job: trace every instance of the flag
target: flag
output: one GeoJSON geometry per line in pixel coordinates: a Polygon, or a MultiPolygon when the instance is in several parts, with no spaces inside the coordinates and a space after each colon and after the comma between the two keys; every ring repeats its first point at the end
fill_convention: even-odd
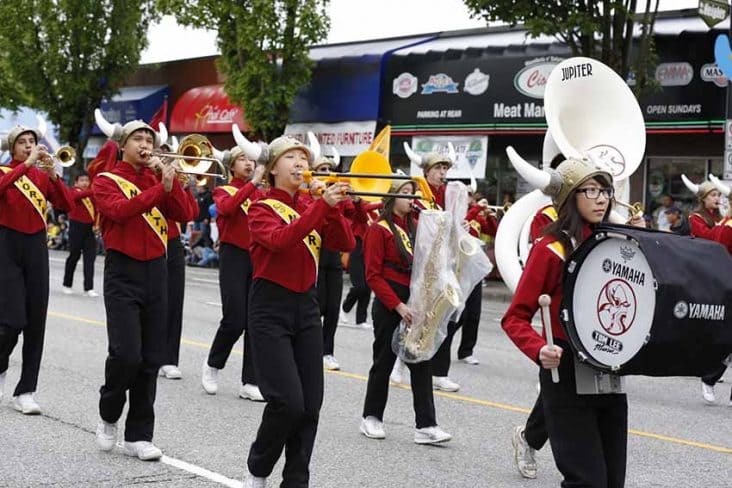
{"type": "Polygon", "coordinates": [[[158,131],[158,124],[162,122],[167,125],[167,120],[168,100],[166,96],[163,103],[161,106],[153,116],[150,121],[150,125],[154,130],[158,131]]]}
{"type": "Polygon", "coordinates": [[[389,161],[390,146],[391,128],[390,124],[383,128],[375,138],[369,148],[371,150],[381,154],[389,161]]]}

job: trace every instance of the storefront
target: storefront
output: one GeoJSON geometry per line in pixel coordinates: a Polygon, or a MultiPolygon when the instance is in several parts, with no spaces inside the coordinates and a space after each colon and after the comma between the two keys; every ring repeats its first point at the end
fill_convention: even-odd
{"type": "MultiPolygon", "coordinates": [[[[457,169],[471,167],[479,182],[479,188],[493,202],[521,195],[528,190],[512,169],[505,154],[506,147],[510,145],[529,161],[538,164],[546,126],[543,108],[544,85],[552,67],[570,55],[568,48],[548,38],[527,39],[524,32],[492,29],[473,34],[447,36],[396,51],[387,61],[382,82],[382,96],[378,129],[385,124],[392,124],[392,165],[407,168],[408,160],[402,149],[402,142],[416,144],[418,152],[441,146],[451,139],[474,150],[459,160],[457,169]]],[[[688,204],[693,197],[683,186],[678,175],[685,172],[693,181],[700,181],[710,172],[722,176],[724,106],[727,81],[714,65],[713,46],[716,35],[728,28],[724,23],[711,32],[698,17],[658,17],[656,24],[656,44],[659,61],[655,74],[658,90],[639,99],[647,130],[646,159],[630,180],[631,200],[644,202],[649,213],[655,209],[662,194],[667,193],[682,204],[688,204]]]]}

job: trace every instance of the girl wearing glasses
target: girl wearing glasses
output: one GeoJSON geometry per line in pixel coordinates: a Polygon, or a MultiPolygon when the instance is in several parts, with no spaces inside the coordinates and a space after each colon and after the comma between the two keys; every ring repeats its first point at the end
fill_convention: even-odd
{"type": "MultiPolygon", "coordinates": [[[[623,487],[625,478],[627,439],[627,404],[625,394],[578,395],[576,391],[573,355],[568,351],[569,343],[559,320],[564,264],[575,248],[591,234],[594,226],[606,220],[610,213],[614,194],[612,176],[588,162],[570,159],[560,164],[556,170],[561,177],[561,188],[553,199],[558,214],[557,220],[548,226],[543,236],[533,247],[512,302],[502,320],[502,327],[511,339],[529,358],[540,366],[541,399],[555,462],[564,479],[561,486],[600,486],[610,488],[623,487]],[[537,333],[531,326],[531,321],[538,309],[538,297],[544,293],[551,297],[550,322],[555,340],[553,348],[548,345],[544,334],[537,333]],[[549,368],[559,368],[560,383],[552,383],[549,368]]],[[[638,217],[631,224],[641,225],[642,217],[638,217]]]]}

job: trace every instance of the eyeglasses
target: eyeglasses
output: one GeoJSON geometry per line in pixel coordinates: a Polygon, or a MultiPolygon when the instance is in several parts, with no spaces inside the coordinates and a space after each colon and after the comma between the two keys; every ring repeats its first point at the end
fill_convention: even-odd
{"type": "Polygon", "coordinates": [[[603,188],[595,187],[588,187],[575,190],[579,193],[584,193],[586,198],[594,200],[598,199],[601,193],[605,195],[607,199],[612,199],[614,196],[614,188],[612,187],[603,188]]]}

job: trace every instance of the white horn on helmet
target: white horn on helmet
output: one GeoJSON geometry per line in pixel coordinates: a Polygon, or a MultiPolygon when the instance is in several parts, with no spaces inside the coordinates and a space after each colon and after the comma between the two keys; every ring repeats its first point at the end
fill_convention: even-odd
{"type": "Polygon", "coordinates": [[[732,192],[732,188],[725,184],[714,175],[710,173],[708,177],[717,190],[725,196],[729,197],[732,192]]]}
{"type": "Polygon", "coordinates": [[[341,158],[335,146],[332,149],[332,158],[335,166],[338,167],[340,163],[341,158]]]}
{"type": "Polygon", "coordinates": [[[113,124],[107,121],[104,117],[100,109],[98,108],[94,110],[95,123],[96,122],[102,132],[110,139],[117,141],[119,140],[122,134],[123,129],[121,125],[117,123],[113,124]]]}
{"type": "Polygon", "coordinates": [[[551,174],[538,168],[537,168],[525,160],[516,152],[512,146],[507,146],[506,152],[512,164],[521,177],[530,184],[533,188],[545,191],[550,187],[551,179],[551,174]]]}
{"type": "Polygon", "coordinates": [[[313,132],[309,131],[308,130],[307,135],[309,143],[309,147],[312,154],[313,162],[318,160],[322,154],[320,144],[317,138],[313,132]]]}
{"type": "Polygon", "coordinates": [[[261,145],[249,141],[241,132],[237,124],[232,124],[232,133],[236,143],[243,151],[247,158],[254,161],[258,161],[263,154],[263,149],[261,145]]]}
{"type": "Polygon", "coordinates": [[[453,165],[457,164],[457,157],[455,149],[452,143],[453,142],[448,142],[448,157],[453,165]]]}
{"type": "Polygon", "coordinates": [[[423,157],[415,153],[407,142],[404,142],[403,145],[405,152],[409,158],[411,162],[421,168],[423,161],[423,157]]]}
{"type": "Polygon", "coordinates": [[[177,152],[179,147],[179,141],[177,137],[176,136],[172,136],[171,139],[171,149],[173,152],[177,152]]]}
{"type": "Polygon", "coordinates": [[[156,134],[159,139],[158,147],[159,146],[163,144],[166,144],[168,140],[168,132],[166,127],[164,123],[160,122],[158,125],[158,130],[157,134],[156,134]]]}
{"type": "Polygon", "coordinates": [[[44,118],[38,115],[37,116],[36,115],[38,122],[38,127],[37,131],[40,139],[44,138],[46,134],[47,130],[47,124],[44,118]]]}
{"type": "Polygon", "coordinates": [[[696,195],[698,194],[699,190],[699,185],[697,185],[693,183],[687,178],[685,174],[681,174],[681,178],[685,185],[690,191],[696,195]]]}

